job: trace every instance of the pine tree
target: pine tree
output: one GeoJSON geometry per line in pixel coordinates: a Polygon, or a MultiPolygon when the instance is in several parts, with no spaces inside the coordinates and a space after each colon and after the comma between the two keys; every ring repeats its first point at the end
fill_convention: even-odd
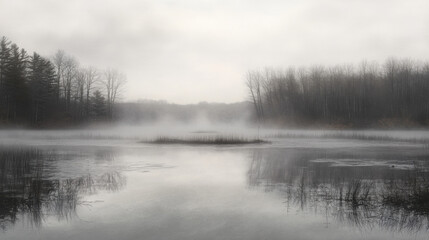
{"type": "Polygon", "coordinates": [[[5,120],[7,115],[6,110],[6,97],[7,95],[5,83],[6,81],[6,73],[10,64],[10,42],[6,37],[2,37],[0,41],[0,120],[5,120]]]}
{"type": "Polygon", "coordinates": [[[10,121],[21,121],[25,120],[28,111],[28,107],[29,95],[28,88],[26,84],[26,74],[28,59],[27,53],[22,48],[21,51],[16,44],[11,44],[11,52],[10,61],[6,70],[5,75],[5,86],[4,90],[5,90],[6,119],[10,121]]]}
{"type": "Polygon", "coordinates": [[[34,53],[30,63],[30,72],[29,76],[30,82],[31,96],[32,122],[37,123],[46,120],[52,111],[55,104],[56,96],[56,78],[55,69],[52,63],[48,60],[43,58],[36,53],[34,53]]]}

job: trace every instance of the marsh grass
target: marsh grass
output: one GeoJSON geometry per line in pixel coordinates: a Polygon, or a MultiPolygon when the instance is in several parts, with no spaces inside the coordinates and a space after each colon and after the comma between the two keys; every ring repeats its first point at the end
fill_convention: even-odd
{"type": "Polygon", "coordinates": [[[141,141],[141,143],[162,144],[178,144],[199,145],[234,145],[253,144],[257,144],[268,143],[270,142],[259,139],[251,139],[243,137],[229,136],[192,136],[194,137],[185,138],[163,137],[159,137],[155,139],[147,141],[141,141]]]}
{"type": "Polygon", "coordinates": [[[327,220],[330,216],[337,221],[362,229],[372,229],[376,227],[380,227],[391,232],[400,232],[404,231],[415,232],[422,230],[429,230],[429,172],[425,166],[416,165],[412,170],[394,170],[390,168],[348,167],[333,167],[328,164],[311,162],[311,159],[318,158],[320,153],[314,155],[305,150],[305,153],[290,152],[289,154],[285,152],[263,151],[255,149],[252,155],[252,159],[247,174],[249,186],[263,187],[265,191],[278,191],[283,195],[288,211],[291,205],[300,211],[313,212],[319,215],[325,215],[327,220]]]}
{"type": "Polygon", "coordinates": [[[77,215],[77,206],[88,203],[82,201],[82,196],[92,194],[99,190],[111,192],[120,190],[126,185],[126,178],[120,173],[115,171],[105,173],[99,176],[94,176],[89,174],[78,177],[64,179],[55,177],[45,170],[45,163],[50,162],[57,161],[59,155],[54,152],[48,152],[32,148],[24,148],[4,149],[0,147],[0,233],[16,223],[20,219],[26,219],[31,226],[40,227],[47,216],[55,216],[59,220],[67,220],[77,215]]]}
{"type": "Polygon", "coordinates": [[[388,182],[385,191],[383,191],[382,196],[383,204],[406,210],[425,215],[429,215],[429,184],[426,178],[418,177],[414,176],[404,181],[394,180],[388,182]]]}
{"type": "Polygon", "coordinates": [[[349,182],[348,183],[346,187],[345,191],[341,189],[340,194],[341,192],[339,199],[341,201],[349,202],[355,205],[367,205],[370,201],[371,203],[371,191],[373,191],[374,187],[374,183],[372,182],[364,182],[364,181],[360,179],[356,179],[349,182]],[[346,194],[342,195],[343,191],[346,194]]]}

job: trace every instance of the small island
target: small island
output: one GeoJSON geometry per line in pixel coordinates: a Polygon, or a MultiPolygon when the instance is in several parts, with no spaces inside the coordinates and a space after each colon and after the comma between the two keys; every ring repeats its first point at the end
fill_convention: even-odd
{"type": "Polygon", "coordinates": [[[213,136],[200,136],[196,137],[185,138],[163,137],[159,137],[153,140],[145,141],[141,141],[141,143],[160,144],[177,144],[198,145],[232,145],[255,144],[260,144],[269,143],[271,142],[260,139],[251,139],[239,137],[213,136]]]}

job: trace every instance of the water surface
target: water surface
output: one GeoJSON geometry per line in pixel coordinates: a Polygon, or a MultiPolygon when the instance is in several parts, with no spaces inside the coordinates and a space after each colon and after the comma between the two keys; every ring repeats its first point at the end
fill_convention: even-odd
{"type": "Polygon", "coordinates": [[[272,138],[272,144],[240,146],[164,146],[140,144],[132,137],[127,138],[101,137],[91,139],[68,137],[50,133],[52,137],[40,137],[39,133],[32,138],[25,132],[15,133],[7,131],[0,142],[0,239],[361,239],[428,239],[429,199],[429,150],[424,144],[386,141],[369,141],[349,139],[289,138],[272,138]]]}

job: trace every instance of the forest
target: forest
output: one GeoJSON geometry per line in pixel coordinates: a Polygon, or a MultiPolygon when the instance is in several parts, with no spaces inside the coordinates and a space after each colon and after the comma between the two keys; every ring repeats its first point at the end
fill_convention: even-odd
{"type": "Polygon", "coordinates": [[[281,125],[304,126],[375,127],[419,127],[429,125],[429,63],[424,63],[407,59],[399,59],[389,58],[382,64],[365,61],[356,66],[352,65],[340,65],[332,67],[316,66],[305,68],[298,68],[278,69],[268,68],[256,71],[249,71],[246,76],[246,84],[253,108],[258,121],[265,123],[276,123],[281,125]]]}
{"type": "MultiPolygon", "coordinates": [[[[412,127],[429,125],[429,63],[403,59],[391,58],[382,63],[363,61],[358,65],[316,66],[304,68],[292,68],[282,69],[266,68],[262,70],[250,71],[246,74],[246,84],[256,120],[260,123],[290,126],[304,126],[373,127],[412,127]]],[[[188,119],[201,111],[212,112],[211,118],[217,118],[215,113],[221,113],[221,119],[238,118],[237,113],[247,111],[237,111],[237,107],[242,105],[219,105],[217,111],[215,106],[201,104],[193,109],[169,104],[139,103],[117,104],[126,83],[126,75],[115,69],[100,70],[90,66],[81,66],[77,59],[60,50],[48,58],[35,53],[30,54],[3,36],[0,40],[0,126],[21,125],[58,127],[69,126],[92,122],[106,122],[118,120],[146,121],[160,119],[161,115],[172,114],[181,119],[188,119]]]]}
{"type": "Polygon", "coordinates": [[[37,53],[29,54],[22,48],[20,48],[5,37],[0,39],[0,125],[27,125],[39,127],[44,126],[68,126],[88,122],[110,121],[116,118],[114,107],[126,82],[126,75],[114,69],[107,69],[102,71],[90,66],[81,66],[76,58],[67,54],[63,50],[58,50],[53,57],[49,58],[41,56],[37,53]]]}

